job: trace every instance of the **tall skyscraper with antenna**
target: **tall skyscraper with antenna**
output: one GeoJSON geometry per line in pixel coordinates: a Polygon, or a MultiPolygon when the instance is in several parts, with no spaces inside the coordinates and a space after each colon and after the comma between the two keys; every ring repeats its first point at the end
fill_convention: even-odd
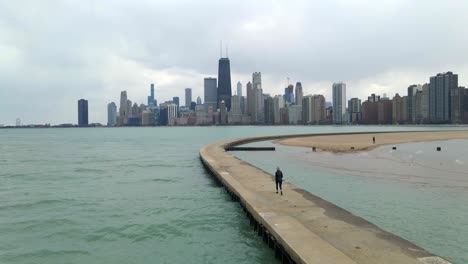
{"type": "Polygon", "coordinates": [[[228,111],[231,109],[231,102],[232,92],[231,85],[230,62],[228,56],[226,48],[226,56],[224,59],[221,53],[221,58],[219,59],[218,76],[217,100],[217,108],[219,108],[221,101],[224,101],[228,111]]]}

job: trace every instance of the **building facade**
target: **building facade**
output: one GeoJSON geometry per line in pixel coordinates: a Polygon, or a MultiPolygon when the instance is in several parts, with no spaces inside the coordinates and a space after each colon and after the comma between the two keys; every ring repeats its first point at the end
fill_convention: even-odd
{"type": "Polygon", "coordinates": [[[218,109],[221,101],[224,101],[227,109],[229,111],[231,107],[231,101],[232,93],[231,84],[230,63],[229,58],[220,58],[219,60],[218,71],[218,76],[217,105],[218,109]]]}
{"type": "Polygon", "coordinates": [[[210,106],[215,110],[217,109],[217,79],[215,78],[204,78],[204,104],[207,111],[210,106]]]}
{"type": "Polygon", "coordinates": [[[332,93],[333,109],[333,123],[336,124],[346,124],[347,122],[346,107],[346,84],[342,82],[338,82],[340,83],[334,83],[332,87],[333,89],[332,93]]]}
{"type": "Polygon", "coordinates": [[[435,76],[430,77],[429,90],[429,118],[432,123],[445,123],[450,122],[451,117],[450,114],[450,102],[451,104],[450,91],[453,89],[458,87],[458,75],[451,72],[444,73],[440,73],[435,76]]]}
{"type": "Polygon", "coordinates": [[[295,93],[296,94],[295,99],[295,104],[298,105],[302,105],[303,95],[303,90],[301,82],[296,82],[295,93]]]}
{"type": "Polygon", "coordinates": [[[113,102],[112,102],[107,105],[107,111],[108,117],[107,126],[112,127],[117,125],[117,107],[115,103],[113,102]]]}
{"type": "Polygon", "coordinates": [[[185,107],[190,107],[190,105],[192,101],[192,89],[190,88],[185,88],[185,107]]]}
{"type": "Polygon", "coordinates": [[[87,127],[88,125],[88,101],[84,99],[80,99],[79,101],[78,99],[78,126],[83,127],[87,127]]]}

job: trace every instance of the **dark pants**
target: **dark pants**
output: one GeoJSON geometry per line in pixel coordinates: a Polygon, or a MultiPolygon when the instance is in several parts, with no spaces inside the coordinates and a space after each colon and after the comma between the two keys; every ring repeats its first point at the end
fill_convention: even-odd
{"type": "Polygon", "coordinates": [[[282,181],[278,181],[277,179],[276,184],[276,189],[278,192],[278,187],[279,185],[279,189],[282,190],[282,181]]]}

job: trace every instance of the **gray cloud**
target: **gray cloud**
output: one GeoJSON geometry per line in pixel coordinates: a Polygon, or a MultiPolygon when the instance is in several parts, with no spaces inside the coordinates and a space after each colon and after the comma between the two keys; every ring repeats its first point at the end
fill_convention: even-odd
{"type": "Polygon", "coordinates": [[[292,82],[302,81],[306,93],[323,93],[329,98],[331,94],[331,82],[341,80],[348,83],[348,96],[364,97],[370,92],[403,93],[409,84],[427,82],[430,75],[449,69],[460,74],[460,83],[465,85],[468,72],[468,55],[465,51],[468,33],[464,28],[468,22],[465,15],[468,5],[467,1],[405,1],[401,0],[383,1],[358,0],[354,1],[335,0],[331,1],[84,1],[1,1],[0,7],[0,123],[12,124],[17,116],[27,123],[55,123],[76,122],[76,101],[82,97],[90,100],[90,121],[106,123],[106,104],[111,101],[117,101],[121,90],[126,90],[133,101],[144,103],[151,82],[156,82],[156,95],[160,102],[176,96],[183,97],[183,88],[188,87],[194,88],[194,96],[202,95],[203,76],[217,76],[217,60],[219,56],[219,39],[228,43],[234,86],[238,79],[246,83],[254,70],[263,72],[264,89],[271,94],[281,93],[286,83],[286,76],[290,76],[292,82]]]}

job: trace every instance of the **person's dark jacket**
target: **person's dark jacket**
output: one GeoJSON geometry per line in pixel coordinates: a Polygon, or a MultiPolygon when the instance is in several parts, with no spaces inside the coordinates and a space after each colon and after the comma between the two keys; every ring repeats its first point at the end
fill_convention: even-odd
{"type": "Polygon", "coordinates": [[[277,170],[275,174],[275,180],[278,181],[282,181],[283,179],[283,174],[281,170],[277,170]]]}

